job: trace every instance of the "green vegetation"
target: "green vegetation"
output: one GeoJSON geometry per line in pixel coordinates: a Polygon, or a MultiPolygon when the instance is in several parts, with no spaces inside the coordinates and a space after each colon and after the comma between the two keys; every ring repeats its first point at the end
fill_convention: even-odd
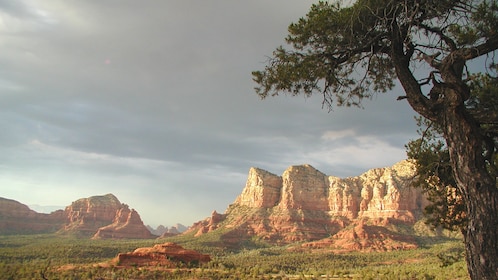
{"type": "Polygon", "coordinates": [[[390,252],[337,254],[327,251],[319,251],[313,252],[298,250],[300,244],[284,247],[276,247],[257,241],[248,241],[247,246],[237,251],[233,250],[225,251],[219,242],[223,233],[197,238],[183,236],[160,240],[100,240],[80,239],[68,236],[47,235],[0,236],[0,274],[3,279],[468,279],[463,255],[463,245],[460,239],[434,237],[420,238],[421,247],[415,250],[390,252]],[[212,261],[198,268],[163,269],[159,267],[139,268],[141,267],[117,268],[109,262],[120,252],[128,252],[138,248],[173,240],[188,249],[195,249],[212,255],[212,261]]]}

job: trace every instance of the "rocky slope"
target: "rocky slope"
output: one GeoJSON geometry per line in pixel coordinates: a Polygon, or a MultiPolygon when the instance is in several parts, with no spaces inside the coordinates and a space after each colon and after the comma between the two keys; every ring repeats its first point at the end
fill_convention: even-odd
{"type": "MultiPolygon", "coordinates": [[[[427,203],[420,190],[410,187],[415,173],[414,165],[407,161],[403,161],[391,167],[372,169],[357,177],[341,178],[326,175],[309,165],[291,166],[281,176],[256,168],[250,169],[246,184],[242,192],[223,214],[213,212],[210,217],[193,225],[187,232],[199,236],[219,229],[224,231],[225,242],[238,243],[241,239],[256,236],[271,243],[284,244],[300,241],[310,241],[323,239],[339,234],[342,230],[360,225],[363,229],[369,226],[385,226],[389,224],[401,224],[413,225],[427,203]]],[[[383,234],[386,239],[395,235],[383,234]]],[[[410,247],[412,243],[408,242],[405,246],[410,247]]],[[[366,239],[369,235],[363,235],[366,239]]]]}
{"type": "Polygon", "coordinates": [[[112,224],[99,228],[93,237],[95,239],[109,238],[116,239],[134,238],[143,239],[158,237],[152,234],[144,225],[138,213],[133,209],[130,210],[128,206],[124,205],[122,208],[117,211],[114,220],[112,224]]]}
{"type": "Polygon", "coordinates": [[[62,210],[55,211],[49,214],[39,213],[32,210],[27,206],[17,201],[0,197],[0,234],[23,234],[46,233],[53,232],[59,229],[64,223],[64,214],[62,210]]]}

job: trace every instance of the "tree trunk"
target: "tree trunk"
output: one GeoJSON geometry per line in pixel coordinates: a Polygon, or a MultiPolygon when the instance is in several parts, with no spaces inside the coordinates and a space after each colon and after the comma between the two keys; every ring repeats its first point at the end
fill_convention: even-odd
{"type": "Polygon", "coordinates": [[[466,251],[466,260],[470,277],[477,280],[492,279],[498,279],[498,191],[495,179],[488,173],[483,155],[483,142],[480,136],[479,127],[466,112],[464,106],[446,108],[442,113],[440,121],[445,129],[445,136],[449,149],[451,161],[457,185],[462,194],[466,207],[468,219],[468,225],[464,232],[464,236],[466,251]]]}

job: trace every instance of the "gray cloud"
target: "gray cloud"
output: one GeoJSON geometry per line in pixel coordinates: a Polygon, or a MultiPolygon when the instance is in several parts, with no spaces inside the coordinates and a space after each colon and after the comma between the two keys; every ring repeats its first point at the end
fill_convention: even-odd
{"type": "Polygon", "coordinates": [[[0,188],[2,195],[28,204],[65,205],[81,197],[113,192],[124,202],[138,209],[146,223],[157,224],[191,223],[208,215],[215,209],[222,212],[242,190],[249,167],[257,166],[278,174],[290,165],[309,163],[327,174],[341,176],[356,175],[370,168],[389,165],[404,158],[404,144],[416,134],[411,110],[406,103],[395,101],[397,92],[381,95],[365,103],[365,109],[339,108],[330,113],[321,107],[320,96],[309,98],[282,96],[261,101],[254,92],[251,71],[263,68],[267,56],[284,41],[287,25],[305,15],[312,2],[283,0],[273,1],[67,1],[25,1],[0,1],[0,126],[0,153],[4,156],[0,168],[0,188]]]}

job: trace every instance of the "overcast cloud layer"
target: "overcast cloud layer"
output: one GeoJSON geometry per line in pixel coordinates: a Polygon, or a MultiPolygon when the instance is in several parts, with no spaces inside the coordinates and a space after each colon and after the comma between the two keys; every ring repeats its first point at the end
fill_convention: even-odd
{"type": "Polygon", "coordinates": [[[308,163],[326,174],[344,177],[358,175],[370,168],[389,166],[405,158],[404,143],[416,137],[413,112],[404,101],[395,101],[401,89],[365,102],[365,109],[338,108],[331,112],[321,108],[321,97],[310,98],[282,96],[261,101],[254,92],[251,71],[262,69],[267,56],[284,41],[288,24],[304,16],[313,2],[300,0],[202,1],[134,1],[0,0],[0,155],[0,196],[17,200],[25,204],[57,205],[64,206],[79,198],[112,193],[138,211],[147,225],[171,225],[178,222],[189,225],[210,215],[212,209],[222,213],[243,189],[250,166],[256,166],[280,175],[288,166],[308,163]]]}

